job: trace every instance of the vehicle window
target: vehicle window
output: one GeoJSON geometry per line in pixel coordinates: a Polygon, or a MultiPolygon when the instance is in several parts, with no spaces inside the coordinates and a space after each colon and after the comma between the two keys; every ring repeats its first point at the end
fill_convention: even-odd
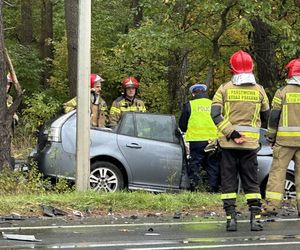
{"type": "Polygon", "coordinates": [[[130,136],[134,136],[134,123],[133,114],[126,114],[125,120],[124,118],[121,125],[120,134],[130,136]]]}
{"type": "Polygon", "coordinates": [[[148,115],[142,114],[136,114],[136,121],[137,137],[145,138],[150,139],[169,142],[174,142],[174,138],[173,133],[174,132],[173,123],[171,116],[156,115],[146,114],[148,115]]]}

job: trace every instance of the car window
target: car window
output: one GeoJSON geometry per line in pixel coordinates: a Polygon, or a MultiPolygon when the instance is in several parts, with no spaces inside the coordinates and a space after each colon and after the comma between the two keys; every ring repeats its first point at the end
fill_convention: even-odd
{"type": "Polygon", "coordinates": [[[169,142],[174,142],[174,134],[173,121],[171,116],[158,115],[152,114],[140,114],[136,113],[136,123],[137,137],[145,138],[150,139],[169,142]]]}
{"type": "Polygon", "coordinates": [[[126,118],[122,120],[122,123],[119,134],[130,136],[134,136],[134,119],[133,114],[128,113],[128,114],[125,115],[127,116],[123,118],[126,118]]]}

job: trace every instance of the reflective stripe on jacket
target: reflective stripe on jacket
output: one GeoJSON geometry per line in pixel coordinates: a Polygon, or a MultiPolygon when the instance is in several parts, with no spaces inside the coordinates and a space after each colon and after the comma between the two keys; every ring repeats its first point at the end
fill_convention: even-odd
{"type": "Polygon", "coordinates": [[[271,138],[276,138],[276,143],[283,146],[299,147],[300,143],[300,86],[293,84],[289,84],[277,90],[274,97],[272,101],[272,108],[271,115],[269,120],[273,119],[272,124],[268,123],[268,132],[267,136],[271,138]],[[273,125],[278,124],[277,127],[273,125]],[[278,111],[276,112],[272,112],[273,111],[278,111]]]}
{"type": "Polygon", "coordinates": [[[146,112],[146,108],[145,107],[144,102],[139,99],[135,97],[132,101],[130,100],[129,100],[123,96],[120,96],[114,101],[111,107],[109,117],[109,124],[113,126],[116,126],[120,120],[123,112],[146,112]]]}
{"type": "Polygon", "coordinates": [[[220,107],[221,113],[217,126],[222,135],[219,137],[220,147],[229,148],[255,149],[259,147],[258,141],[259,137],[259,129],[261,125],[260,112],[269,110],[269,102],[264,89],[260,84],[235,85],[231,82],[221,85],[214,96],[212,106],[216,106],[220,107]],[[239,134],[245,135],[245,142],[241,144],[237,144],[230,138],[231,133],[235,130],[241,133],[239,134]]]}
{"type": "Polygon", "coordinates": [[[211,105],[212,101],[206,98],[201,98],[193,100],[189,101],[191,109],[191,114],[188,121],[188,126],[185,138],[186,141],[207,141],[210,139],[216,139],[217,137],[217,128],[214,123],[210,115],[211,105]]]}
{"type": "MultiPolygon", "coordinates": [[[[96,127],[105,127],[108,121],[108,111],[106,102],[98,95],[97,98],[97,104],[94,104],[93,101],[95,102],[95,98],[91,94],[91,108],[90,106],[91,114],[91,126],[96,127]]],[[[63,108],[64,106],[64,112],[67,113],[77,108],[77,97],[74,97],[74,98],[65,103],[64,102],[63,108]]]]}

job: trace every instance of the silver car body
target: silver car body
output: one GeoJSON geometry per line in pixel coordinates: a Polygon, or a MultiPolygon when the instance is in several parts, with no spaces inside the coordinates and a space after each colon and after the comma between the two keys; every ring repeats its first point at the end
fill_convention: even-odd
{"type": "MultiPolygon", "coordinates": [[[[155,191],[163,191],[178,190],[187,184],[182,183],[184,152],[180,140],[176,134],[176,121],[174,116],[145,113],[133,113],[129,112],[124,115],[118,127],[113,130],[108,128],[91,128],[90,135],[91,144],[90,147],[90,155],[91,163],[95,161],[108,161],[113,163],[122,169],[123,176],[129,189],[141,189],[155,191]]],[[[74,111],[59,118],[52,123],[49,128],[42,131],[43,136],[47,137],[47,141],[44,146],[38,146],[44,143],[39,143],[35,153],[31,154],[38,160],[38,167],[45,176],[54,177],[65,177],[74,181],[75,174],[76,132],[76,112],[74,111]]]]}
{"type": "MultiPolygon", "coordinates": [[[[129,189],[141,189],[158,192],[171,191],[175,191],[188,188],[188,182],[186,174],[186,155],[183,140],[177,129],[176,121],[174,116],[170,115],[143,113],[133,113],[129,112],[124,115],[119,126],[113,129],[105,128],[91,128],[90,135],[90,157],[91,163],[98,161],[103,161],[112,163],[121,169],[124,181],[129,189]]],[[[38,145],[31,155],[38,163],[38,167],[45,176],[50,177],[64,177],[71,180],[75,180],[76,163],[76,111],[73,111],[60,117],[52,122],[42,129],[38,145]]],[[[261,129],[261,135],[260,139],[261,147],[258,153],[258,176],[261,187],[265,188],[272,161],[272,150],[265,138],[266,130],[261,129]]],[[[289,173],[294,173],[294,163],[290,162],[288,169],[289,173]]]]}

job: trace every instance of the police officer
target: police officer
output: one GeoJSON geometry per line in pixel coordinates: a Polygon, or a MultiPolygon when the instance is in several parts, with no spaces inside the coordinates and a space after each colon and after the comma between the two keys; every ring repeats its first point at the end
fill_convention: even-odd
{"type": "Polygon", "coordinates": [[[265,215],[276,215],[279,207],[283,198],[285,178],[288,165],[293,158],[295,162],[295,181],[297,194],[298,214],[300,217],[300,174],[299,170],[300,164],[300,85],[300,59],[291,60],[286,66],[287,74],[286,85],[276,91],[275,95],[272,101],[272,107],[268,123],[267,139],[273,147],[273,160],[269,176],[266,192],[266,198],[267,204],[265,207],[265,215]]]}
{"type": "Polygon", "coordinates": [[[260,135],[259,130],[262,122],[267,121],[269,110],[269,102],[263,87],[256,83],[253,73],[253,62],[251,56],[247,53],[240,50],[232,55],[230,59],[231,71],[233,75],[231,81],[220,86],[214,96],[211,111],[211,115],[219,130],[224,135],[219,138],[219,142],[222,150],[221,169],[221,183],[223,206],[226,213],[227,222],[226,227],[226,231],[237,231],[237,226],[235,204],[238,185],[238,173],[240,176],[243,187],[251,215],[250,214],[251,231],[261,231],[263,228],[260,222],[261,204],[261,198],[257,175],[257,150],[259,147],[258,140],[260,135]]]}
{"type": "Polygon", "coordinates": [[[217,129],[210,115],[212,101],[208,97],[206,92],[207,90],[207,86],[203,84],[195,84],[189,88],[192,95],[192,100],[185,103],[179,120],[179,127],[182,132],[186,132],[185,137],[185,141],[189,142],[190,158],[188,169],[188,174],[190,181],[191,190],[193,191],[198,184],[200,179],[199,172],[201,166],[205,167],[207,173],[209,188],[209,192],[217,192],[219,187],[219,164],[215,156],[204,152],[209,140],[215,140],[217,137],[217,129]]]}
{"type": "Polygon", "coordinates": [[[137,89],[139,88],[139,84],[138,80],[133,77],[128,77],[122,81],[122,87],[124,91],[125,92],[113,102],[110,111],[109,120],[110,126],[116,126],[121,118],[122,114],[125,112],[131,111],[136,112],[146,112],[146,109],[143,101],[139,99],[136,95],[137,93],[137,89]]]}
{"type": "MultiPolygon", "coordinates": [[[[101,92],[102,82],[105,80],[98,75],[93,73],[91,74],[90,75],[90,80],[91,96],[90,94],[91,102],[91,126],[96,127],[105,127],[108,121],[108,112],[107,105],[103,98],[101,96],[101,92]]],[[[77,97],[75,97],[64,104],[64,112],[67,113],[73,110],[77,107],[77,97]]]]}

